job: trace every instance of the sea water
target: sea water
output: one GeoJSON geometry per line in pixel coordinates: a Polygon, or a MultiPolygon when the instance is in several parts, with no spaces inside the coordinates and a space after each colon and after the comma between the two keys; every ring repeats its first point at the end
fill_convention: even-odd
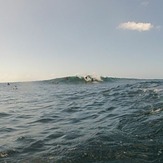
{"type": "Polygon", "coordinates": [[[5,163],[122,163],[163,163],[163,80],[146,80],[126,79],[104,78],[99,82],[86,82],[82,79],[77,77],[68,77],[54,80],[45,81],[21,83],[0,84],[0,162],[5,163]]]}

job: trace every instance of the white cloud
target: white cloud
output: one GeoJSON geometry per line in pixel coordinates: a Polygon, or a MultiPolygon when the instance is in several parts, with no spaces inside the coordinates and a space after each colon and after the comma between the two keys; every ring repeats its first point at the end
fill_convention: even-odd
{"type": "Polygon", "coordinates": [[[156,26],[156,29],[160,31],[162,27],[159,25],[160,26],[156,26]]]}
{"type": "Polygon", "coordinates": [[[146,7],[147,6],[149,5],[149,1],[147,0],[145,0],[141,2],[141,5],[146,7]]]}
{"type": "Polygon", "coordinates": [[[143,31],[147,31],[151,30],[154,26],[150,23],[141,23],[131,22],[127,22],[125,23],[121,23],[119,26],[119,28],[124,29],[131,30],[135,30],[140,32],[143,31]]]}

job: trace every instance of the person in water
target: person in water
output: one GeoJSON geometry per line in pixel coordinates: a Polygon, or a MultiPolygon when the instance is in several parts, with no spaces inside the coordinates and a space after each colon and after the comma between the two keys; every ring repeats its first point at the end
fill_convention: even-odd
{"type": "Polygon", "coordinates": [[[87,82],[91,82],[95,81],[94,78],[93,78],[89,75],[88,74],[85,78],[85,79],[87,82]]]}

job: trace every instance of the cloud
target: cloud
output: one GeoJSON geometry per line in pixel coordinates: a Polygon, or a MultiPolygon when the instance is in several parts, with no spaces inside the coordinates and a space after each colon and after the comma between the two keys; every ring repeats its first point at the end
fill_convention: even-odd
{"type": "Polygon", "coordinates": [[[148,31],[152,29],[154,26],[150,23],[142,23],[138,22],[140,23],[132,22],[125,22],[127,23],[122,23],[117,27],[122,29],[126,30],[124,29],[131,30],[135,30],[140,32],[144,31],[148,31]]]}
{"type": "Polygon", "coordinates": [[[143,2],[142,0],[141,5],[146,7],[147,6],[149,5],[149,1],[147,0],[144,1],[143,2]]]}
{"type": "Polygon", "coordinates": [[[157,28],[156,29],[160,31],[162,27],[159,25],[155,27],[157,28]]]}

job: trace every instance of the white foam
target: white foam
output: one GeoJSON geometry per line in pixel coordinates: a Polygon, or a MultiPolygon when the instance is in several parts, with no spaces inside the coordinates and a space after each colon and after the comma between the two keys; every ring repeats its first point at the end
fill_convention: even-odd
{"type": "Polygon", "coordinates": [[[99,82],[103,81],[100,76],[98,76],[86,75],[85,77],[84,75],[84,80],[87,82],[99,82]]]}
{"type": "Polygon", "coordinates": [[[163,111],[163,108],[158,108],[160,109],[152,110],[151,113],[158,113],[162,111],[163,111]]]}

